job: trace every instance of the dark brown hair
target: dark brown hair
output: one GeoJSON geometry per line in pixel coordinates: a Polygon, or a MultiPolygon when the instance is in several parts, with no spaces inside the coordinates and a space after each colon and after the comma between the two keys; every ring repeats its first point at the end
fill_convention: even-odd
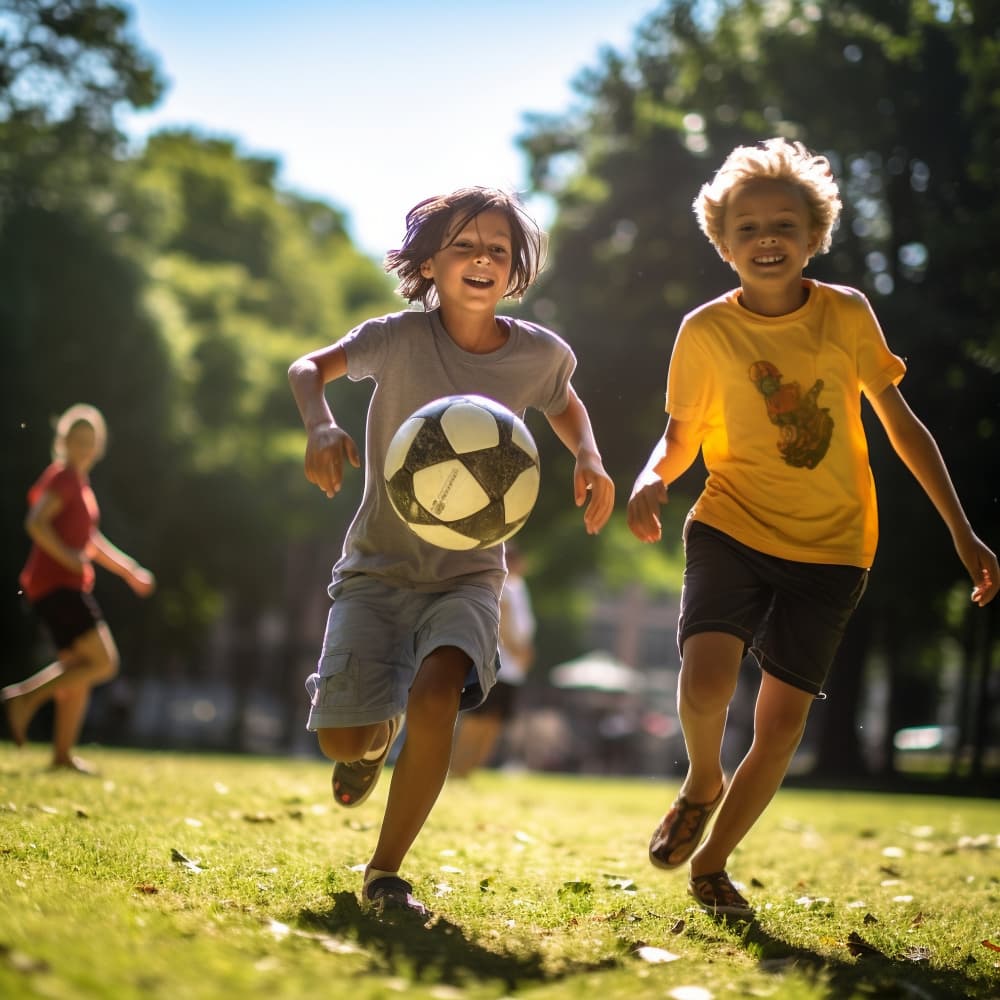
{"type": "Polygon", "coordinates": [[[419,301],[428,309],[438,304],[434,281],[421,273],[421,265],[444,246],[448,233],[458,234],[471,220],[486,210],[498,210],[506,216],[511,228],[511,271],[505,297],[520,297],[533,283],[542,265],[544,253],[544,238],[536,223],[528,216],[515,196],[496,188],[474,186],[461,188],[447,195],[437,195],[421,201],[406,214],[406,234],[402,247],[387,252],[384,264],[386,272],[396,272],[399,279],[398,293],[410,302],[419,301]]]}

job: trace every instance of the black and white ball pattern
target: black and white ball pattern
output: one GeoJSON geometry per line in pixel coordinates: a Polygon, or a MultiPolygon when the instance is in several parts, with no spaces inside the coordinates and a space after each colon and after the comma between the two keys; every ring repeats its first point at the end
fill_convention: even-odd
{"type": "Polygon", "coordinates": [[[461,550],[490,547],[512,537],[525,523],[537,499],[540,480],[539,458],[535,443],[524,422],[504,405],[478,394],[442,397],[421,407],[399,427],[389,446],[384,471],[387,491],[395,511],[414,533],[429,543],[446,549],[461,550]]]}

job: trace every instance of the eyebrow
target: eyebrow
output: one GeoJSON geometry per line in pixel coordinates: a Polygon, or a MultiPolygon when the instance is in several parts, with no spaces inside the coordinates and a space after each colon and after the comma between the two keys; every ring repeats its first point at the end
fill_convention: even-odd
{"type": "MultiPolygon", "coordinates": [[[[509,229],[504,228],[496,230],[491,233],[485,233],[480,230],[479,235],[485,239],[495,239],[500,238],[513,239],[509,229]]],[[[456,238],[460,238],[467,230],[477,231],[475,227],[470,226],[465,228],[456,235],[456,238]]]]}

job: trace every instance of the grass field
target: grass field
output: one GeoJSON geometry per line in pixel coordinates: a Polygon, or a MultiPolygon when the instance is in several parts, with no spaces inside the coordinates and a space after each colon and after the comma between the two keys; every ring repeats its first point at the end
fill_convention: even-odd
{"type": "Polygon", "coordinates": [[[86,754],[102,771],[98,778],[46,771],[46,750],[0,744],[0,998],[94,998],[342,997],[361,1000],[399,996],[439,998],[707,998],[1000,997],[1000,805],[994,800],[783,790],[733,859],[729,870],[760,910],[753,924],[717,922],[696,908],[686,893],[684,872],[659,872],[646,861],[647,835],[675,792],[677,783],[482,772],[465,782],[450,782],[402,871],[436,915],[427,927],[408,921],[383,923],[358,908],[359,871],[374,844],[387,781],[359,811],[339,811],[329,796],[329,767],[318,761],[146,753],[92,748],[86,754]]]}

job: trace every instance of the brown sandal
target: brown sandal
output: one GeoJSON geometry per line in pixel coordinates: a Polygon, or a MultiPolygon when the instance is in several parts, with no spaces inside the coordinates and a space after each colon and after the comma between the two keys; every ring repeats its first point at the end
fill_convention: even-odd
{"type": "Polygon", "coordinates": [[[747,900],[742,896],[725,871],[720,871],[690,878],[689,892],[703,908],[713,915],[731,916],[747,919],[753,918],[754,911],[747,900]]]}
{"type": "Polygon", "coordinates": [[[654,866],[664,869],[673,869],[685,863],[692,855],[702,840],[708,821],[721,802],[727,788],[725,781],[719,793],[710,803],[692,803],[683,795],[679,795],[654,831],[649,844],[649,859],[654,866]]]}

